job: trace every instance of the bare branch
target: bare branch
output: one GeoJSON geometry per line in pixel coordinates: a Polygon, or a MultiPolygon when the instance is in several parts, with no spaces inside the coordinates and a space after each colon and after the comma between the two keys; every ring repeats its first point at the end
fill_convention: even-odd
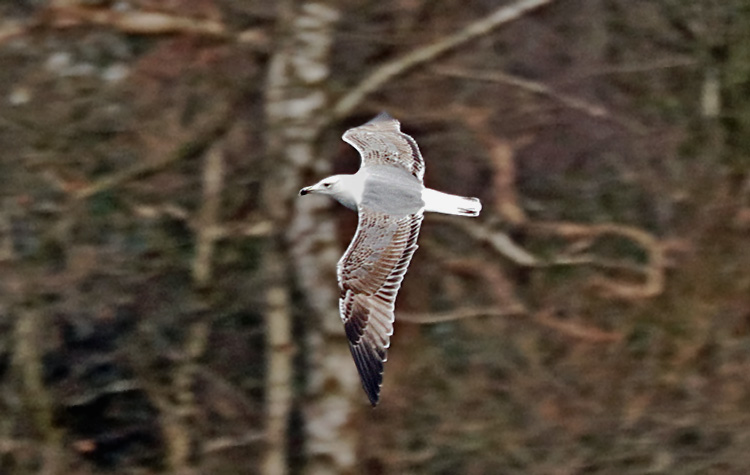
{"type": "Polygon", "coordinates": [[[244,447],[262,442],[265,440],[265,433],[261,432],[250,432],[240,437],[220,437],[215,439],[209,440],[202,444],[201,452],[205,455],[241,447],[244,447]]]}
{"type": "Polygon", "coordinates": [[[113,189],[136,179],[156,173],[167,168],[173,164],[193,155],[197,152],[209,146],[218,137],[222,135],[230,119],[230,115],[226,113],[221,113],[202,128],[194,133],[197,138],[186,143],[181,143],[170,153],[159,160],[137,164],[133,166],[101,178],[83,187],[78,188],[73,191],[72,196],[75,200],[84,200],[96,194],[113,189]]]}
{"type": "Polygon", "coordinates": [[[529,267],[534,267],[539,265],[539,259],[517,244],[504,232],[497,230],[493,230],[488,227],[483,225],[476,221],[446,219],[440,216],[437,216],[432,219],[459,227],[476,240],[490,245],[494,251],[518,265],[529,267]]]}
{"type": "Polygon", "coordinates": [[[13,354],[13,366],[21,385],[23,400],[28,412],[28,416],[39,436],[47,444],[57,447],[61,440],[61,433],[54,424],[53,403],[50,393],[44,383],[42,353],[39,342],[44,340],[42,332],[45,325],[43,317],[38,309],[25,307],[19,304],[17,319],[15,325],[15,346],[13,354]]]}
{"type": "MultiPolygon", "coordinates": [[[[649,261],[642,271],[646,281],[639,284],[634,284],[619,282],[600,276],[592,279],[592,285],[604,292],[607,296],[631,300],[648,298],[658,295],[663,291],[665,278],[664,273],[666,265],[663,248],[657,238],[642,229],[618,224],[600,224],[590,225],[566,222],[547,222],[545,223],[530,223],[528,229],[539,234],[550,234],[569,239],[598,238],[607,235],[619,236],[635,242],[642,247],[649,257],[649,261]]],[[[591,261],[572,262],[578,264],[591,264],[591,261]]]]}
{"type": "Polygon", "coordinates": [[[190,33],[221,37],[227,36],[227,31],[223,24],[212,20],[178,16],[160,12],[136,10],[123,10],[107,7],[95,7],[83,5],[79,2],[63,0],[52,1],[48,9],[52,25],[58,27],[69,27],[84,24],[94,24],[111,26],[126,33],[139,34],[190,33]]]}
{"type": "Polygon", "coordinates": [[[169,155],[158,161],[138,164],[126,169],[101,178],[77,190],[72,194],[75,199],[80,200],[88,198],[96,194],[118,187],[123,184],[141,177],[155,173],[166,168],[185,157],[179,153],[169,155]]]}
{"type": "Polygon", "coordinates": [[[587,266],[624,271],[642,276],[645,281],[635,284],[618,281],[599,276],[592,280],[592,285],[611,297],[633,300],[653,297],[663,292],[666,266],[665,248],[657,238],[642,229],[618,224],[602,224],[592,225],[564,222],[528,222],[525,228],[533,233],[545,235],[555,235],[568,239],[597,239],[606,235],[619,236],[637,243],[649,256],[649,262],[643,266],[639,266],[620,261],[607,259],[592,255],[558,256],[546,260],[538,258],[518,245],[505,232],[493,230],[474,221],[460,220],[444,220],[436,218],[442,222],[453,224],[463,230],[475,239],[490,245],[493,250],[518,265],[529,267],[573,266],[587,265],[587,266]]]}
{"type": "Polygon", "coordinates": [[[436,73],[453,77],[501,83],[513,86],[535,94],[550,98],[569,108],[582,112],[592,117],[608,120],[621,126],[634,133],[643,134],[647,131],[646,127],[634,121],[617,116],[613,114],[603,106],[586,101],[573,96],[558,92],[542,83],[525,79],[499,71],[468,71],[463,69],[439,67],[434,69],[436,73]]]}
{"type": "Polygon", "coordinates": [[[4,205],[2,210],[0,210],[0,262],[10,262],[15,258],[15,253],[12,236],[12,228],[11,217],[9,211],[9,207],[4,205]]]}
{"type": "Polygon", "coordinates": [[[532,314],[522,305],[516,304],[504,308],[496,307],[464,308],[453,311],[440,313],[400,313],[396,316],[399,322],[412,324],[425,325],[456,321],[470,318],[487,317],[530,316],[535,323],[556,331],[566,336],[595,343],[608,343],[620,341],[624,336],[619,332],[611,332],[580,324],[570,320],[562,320],[554,318],[550,310],[536,312],[532,314]]]}
{"type": "Polygon", "coordinates": [[[578,266],[586,266],[634,274],[642,276],[647,274],[647,268],[629,261],[603,258],[599,256],[588,254],[582,254],[573,256],[565,256],[554,257],[549,260],[540,262],[536,267],[555,267],[578,266]]]}
{"type": "MultiPolygon", "coordinates": [[[[230,221],[221,223],[210,223],[202,232],[216,240],[232,239],[246,237],[265,237],[271,235],[275,230],[272,221],[258,215],[249,217],[245,220],[230,221]]],[[[188,210],[173,203],[168,203],[161,205],[156,205],[136,203],[130,203],[131,208],[136,215],[148,219],[153,219],[164,217],[184,222],[195,233],[201,224],[198,220],[192,219],[188,210]]],[[[0,214],[0,237],[2,232],[2,214],[0,214]]]]}
{"type": "Polygon", "coordinates": [[[42,25],[60,29],[77,27],[83,25],[104,25],[128,34],[146,35],[187,34],[197,35],[244,44],[252,44],[264,49],[269,45],[269,36],[260,28],[252,28],[238,32],[230,31],[226,24],[214,20],[153,11],[135,10],[118,10],[107,6],[103,7],[84,5],[79,2],[58,1],[52,2],[44,11],[44,15],[36,21],[28,22],[7,21],[0,25],[0,44],[26,33],[32,28],[42,25]]]}
{"type": "Polygon", "coordinates": [[[194,283],[199,286],[204,286],[211,280],[212,272],[212,260],[216,236],[212,231],[218,224],[221,202],[221,196],[224,180],[224,155],[221,141],[214,144],[206,153],[203,174],[203,201],[196,226],[192,227],[196,234],[196,251],[192,267],[194,283]]]}
{"type": "Polygon", "coordinates": [[[466,43],[489,33],[501,26],[517,19],[534,10],[553,2],[555,0],[520,0],[512,4],[501,7],[488,16],[470,24],[461,30],[441,40],[417,49],[379,67],[356,86],[337,101],[332,110],[333,118],[340,118],[347,115],[360,104],[367,95],[395,77],[401,75],[417,66],[428,62],[466,43]]]}
{"type": "Polygon", "coordinates": [[[535,322],[539,324],[555,330],[562,334],[581,340],[586,340],[595,343],[607,343],[620,341],[623,337],[622,333],[618,332],[609,332],[593,327],[582,325],[568,319],[563,320],[552,317],[553,311],[549,309],[535,313],[532,317],[535,322]]]}
{"type": "Polygon", "coordinates": [[[12,39],[25,33],[27,29],[26,25],[19,22],[13,21],[9,21],[3,23],[0,27],[0,44],[12,39]]]}
{"type": "Polygon", "coordinates": [[[438,313],[398,313],[397,318],[399,322],[415,324],[433,324],[478,317],[498,317],[526,315],[528,312],[526,308],[520,305],[509,306],[505,308],[501,308],[494,306],[490,307],[470,308],[463,308],[453,311],[438,313]]]}
{"type": "Polygon", "coordinates": [[[468,276],[472,276],[482,282],[487,291],[491,292],[491,296],[496,305],[504,309],[522,309],[523,305],[519,301],[515,287],[511,281],[505,274],[502,268],[494,263],[481,258],[457,259],[453,258],[440,263],[442,267],[455,274],[468,276]]]}
{"type": "MultiPolygon", "coordinates": [[[[196,363],[196,375],[199,379],[201,383],[205,382],[205,388],[210,389],[211,393],[210,397],[214,400],[220,399],[224,401],[232,401],[233,406],[237,408],[237,412],[246,415],[256,413],[258,409],[253,401],[250,400],[244,390],[236,385],[225,377],[204,364],[196,363]]],[[[258,329],[257,332],[262,333],[266,330],[258,329]]]]}
{"type": "Polygon", "coordinates": [[[218,225],[209,231],[215,235],[216,239],[224,239],[240,237],[262,237],[271,235],[275,231],[272,221],[258,218],[249,222],[228,222],[218,225]]]}
{"type": "Polygon", "coordinates": [[[526,146],[532,141],[532,135],[528,134],[512,139],[497,136],[490,126],[489,121],[492,114],[492,109],[481,106],[477,107],[458,104],[451,108],[458,117],[462,118],[469,128],[473,130],[475,135],[486,148],[488,153],[489,163],[493,169],[494,211],[500,216],[503,221],[515,226],[522,226],[528,219],[522,205],[516,185],[517,174],[516,170],[515,157],[517,150],[526,146]]]}
{"type": "Polygon", "coordinates": [[[602,67],[572,75],[565,78],[564,82],[571,82],[580,80],[584,78],[601,75],[628,74],[650,72],[665,69],[696,66],[700,63],[694,58],[677,56],[677,57],[663,59],[640,63],[620,64],[602,67]]]}

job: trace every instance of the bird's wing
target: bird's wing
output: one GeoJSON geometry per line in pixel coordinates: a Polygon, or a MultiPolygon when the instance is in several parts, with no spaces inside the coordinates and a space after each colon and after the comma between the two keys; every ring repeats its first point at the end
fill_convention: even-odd
{"type": "Polygon", "coordinates": [[[392,165],[403,168],[419,180],[423,181],[424,169],[424,162],[416,142],[412,137],[400,131],[400,122],[385,112],[381,113],[365,124],[348,130],[342,136],[343,140],[353,146],[360,154],[362,161],[362,167],[374,165],[392,165]]]}
{"type": "Polygon", "coordinates": [[[417,248],[417,240],[423,216],[419,213],[402,216],[393,216],[368,210],[361,206],[359,210],[359,225],[354,238],[338,264],[338,276],[340,291],[340,311],[351,350],[364,389],[373,407],[378,402],[384,365],[393,329],[395,299],[410,261],[417,248]]]}

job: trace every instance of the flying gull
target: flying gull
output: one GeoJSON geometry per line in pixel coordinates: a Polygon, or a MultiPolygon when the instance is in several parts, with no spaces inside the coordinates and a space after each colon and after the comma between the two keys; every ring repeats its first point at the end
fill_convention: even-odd
{"type": "Polygon", "coordinates": [[[384,366],[393,329],[395,299],[411,259],[417,248],[417,240],[424,211],[466,216],[478,216],[482,206],[478,199],[451,195],[427,188],[423,185],[424,163],[415,139],[400,131],[400,123],[384,111],[364,125],[350,129],[343,134],[343,140],[353,146],[361,155],[361,168],[354,175],[334,175],[301,190],[300,195],[315,193],[329,195],[345,206],[358,212],[358,228],[350,245],[338,263],[337,270],[340,293],[339,307],[351,351],[365,391],[373,407],[378,403],[384,366]]]}

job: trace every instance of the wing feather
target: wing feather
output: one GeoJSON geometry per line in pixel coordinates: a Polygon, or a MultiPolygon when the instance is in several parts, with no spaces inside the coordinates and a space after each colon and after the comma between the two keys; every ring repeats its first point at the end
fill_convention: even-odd
{"type": "Polygon", "coordinates": [[[340,291],[340,311],[352,355],[359,373],[364,390],[373,406],[378,402],[384,366],[393,330],[395,299],[410,261],[417,248],[417,240],[422,220],[422,213],[403,216],[393,216],[359,207],[359,225],[352,242],[338,263],[338,275],[340,291]]]}
{"type": "Polygon", "coordinates": [[[416,141],[410,136],[400,131],[400,122],[384,112],[380,114],[364,125],[349,129],[342,136],[343,140],[353,146],[360,154],[362,161],[362,167],[377,165],[392,165],[400,167],[410,173],[422,182],[424,174],[424,162],[416,141]]]}

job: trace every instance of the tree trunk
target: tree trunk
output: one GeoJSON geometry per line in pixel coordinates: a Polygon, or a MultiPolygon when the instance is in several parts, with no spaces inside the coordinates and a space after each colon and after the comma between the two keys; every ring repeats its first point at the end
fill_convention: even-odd
{"type": "Polygon", "coordinates": [[[287,435],[288,420],[293,396],[292,383],[293,378],[291,324],[291,313],[288,288],[285,276],[283,261],[284,257],[276,245],[272,244],[273,248],[266,250],[263,264],[267,279],[266,302],[265,314],[266,318],[266,358],[267,362],[266,377],[266,412],[267,418],[265,432],[266,450],[261,473],[268,475],[283,475],[288,472],[287,435]]]}
{"type": "MultiPolygon", "coordinates": [[[[309,383],[304,406],[308,473],[345,473],[353,471],[356,459],[357,434],[351,421],[354,411],[353,401],[360,388],[338,315],[338,295],[336,285],[335,267],[342,249],[336,237],[335,225],[328,212],[329,202],[315,197],[298,200],[297,192],[303,184],[302,177],[311,175],[321,176],[330,170],[329,161],[318,159],[316,145],[327,116],[328,98],[323,86],[329,74],[329,60],[334,25],[339,15],[334,7],[324,2],[300,2],[288,1],[282,4],[278,30],[280,35],[269,69],[266,103],[269,159],[273,170],[265,190],[265,202],[282,235],[273,245],[287,247],[277,254],[291,257],[292,267],[303,295],[311,311],[308,335],[306,359],[309,383]]],[[[269,369],[282,365],[280,359],[291,359],[290,353],[271,347],[269,369]]],[[[289,406],[284,410],[278,406],[270,417],[287,420],[289,406]]],[[[289,318],[289,314],[277,313],[273,319],[289,318]]],[[[284,384],[276,377],[275,388],[284,384]]],[[[286,332],[292,325],[285,324],[286,332]]]]}

